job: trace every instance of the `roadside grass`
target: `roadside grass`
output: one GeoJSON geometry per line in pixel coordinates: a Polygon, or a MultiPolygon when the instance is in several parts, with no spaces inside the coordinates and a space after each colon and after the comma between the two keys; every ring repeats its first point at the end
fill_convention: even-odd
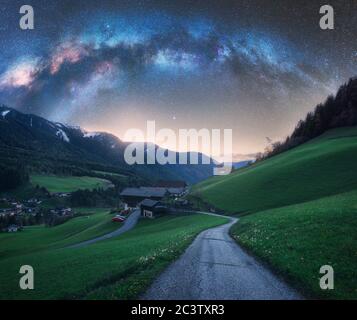
{"type": "Polygon", "coordinates": [[[241,218],[231,231],[235,239],[255,255],[270,265],[272,269],[283,275],[293,284],[304,291],[306,295],[320,298],[357,299],[357,218],[357,172],[356,168],[357,148],[357,127],[347,127],[331,130],[300,146],[237,171],[228,176],[214,177],[194,186],[191,197],[197,198],[203,203],[207,203],[216,208],[225,210],[228,214],[238,214],[241,218]],[[335,290],[323,291],[319,288],[320,267],[324,265],[332,265],[335,270],[335,290]]]}
{"type": "MultiPolygon", "coordinates": [[[[3,253],[0,263],[0,299],[123,299],[136,298],[144,291],[154,278],[171,262],[178,257],[191,242],[198,233],[205,229],[226,223],[226,218],[217,217],[198,214],[190,215],[172,215],[150,220],[140,220],[137,226],[132,230],[116,238],[103,241],[86,247],[76,248],[53,248],[28,254],[23,251],[16,256],[6,258],[3,253]],[[25,264],[33,266],[35,273],[35,290],[20,290],[18,284],[20,266],[25,264]]],[[[2,247],[10,242],[10,238],[2,242],[2,247]]]]}
{"type": "Polygon", "coordinates": [[[73,192],[80,189],[88,189],[92,190],[94,189],[101,188],[105,189],[111,184],[109,180],[92,177],[84,176],[80,177],[74,176],[63,176],[41,175],[31,175],[30,180],[31,184],[35,186],[37,185],[46,188],[50,193],[63,192],[73,192]]]}
{"type": "Polygon", "coordinates": [[[111,232],[121,226],[110,221],[113,215],[109,215],[109,209],[101,208],[76,208],[75,210],[83,215],[72,219],[63,224],[53,227],[47,227],[43,225],[31,226],[25,227],[23,231],[16,233],[0,233],[0,260],[18,255],[31,253],[52,248],[58,248],[90,239],[111,232]]]}
{"type": "Polygon", "coordinates": [[[307,294],[315,298],[342,299],[357,299],[357,190],[308,202],[255,213],[241,218],[231,229],[232,237],[254,254],[266,262],[276,271],[285,276],[287,280],[307,294]],[[335,290],[321,290],[319,286],[319,278],[323,275],[318,272],[323,265],[330,265],[334,268],[335,278],[335,290]]]}
{"type": "Polygon", "coordinates": [[[198,197],[217,208],[222,209],[229,213],[250,213],[312,200],[357,189],[357,173],[355,160],[357,156],[357,127],[351,128],[341,128],[332,130],[317,138],[296,148],[246,168],[241,169],[230,175],[211,178],[193,187],[192,195],[198,197]]]}

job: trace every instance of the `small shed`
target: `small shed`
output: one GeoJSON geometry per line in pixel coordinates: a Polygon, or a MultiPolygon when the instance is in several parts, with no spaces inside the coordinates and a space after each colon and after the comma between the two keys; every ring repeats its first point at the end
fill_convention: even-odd
{"type": "Polygon", "coordinates": [[[156,215],[161,214],[166,212],[167,208],[161,202],[154,200],[149,199],[145,199],[139,204],[141,212],[141,216],[143,217],[154,218],[156,215]]]}

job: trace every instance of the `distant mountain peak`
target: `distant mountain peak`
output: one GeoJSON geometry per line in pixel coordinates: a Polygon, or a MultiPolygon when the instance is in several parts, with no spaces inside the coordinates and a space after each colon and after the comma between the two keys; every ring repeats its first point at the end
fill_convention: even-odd
{"type": "Polygon", "coordinates": [[[7,114],[11,112],[11,110],[4,110],[6,111],[2,111],[1,114],[3,118],[5,118],[7,114]]]}
{"type": "Polygon", "coordinates": [[[61,129],[57,129],[59,130],[56,133],[56,135],[62,139],[64,141],[68,143],[70,142],[70,139],[69,139],[67,134],[61,129]]]}
{"type": "Polygon", "coordinates": [[[98,132],[88,132],[84,131],[83,137],[86,138],[93,138],[101,135],[104,133],[98,132]]]}
{"type": "MultiPolygon", "coordinates": [[[[78,126],[69,125],[58,122],[53,122],[33,114],[26,114],[6,106],[0,106],[0,160],[5,163],[20,163],[38,172],[70,172],[88,172],[88,170],[96,170],[122,172],[152,181],[159,180],[184,180],[188,183],[195,183],[210,177],[213,173],[213,163],[206,165],[201,162],[197,165],[189,163],[185,165],[162,165],[158,163],[138,165],[130,165],[125,162],[124,151],[129,142],[124,142],[114,135],[106,132],[88,131],[78,126]]],[[[205,156],[198,152],[198,157],[201,161],[205,156]]],[[[174,151],[168,151],[173,153],[179,158],[179,153],[174,151]]],[[[155,144],[155,151],[161,148],[155,144]]]]}

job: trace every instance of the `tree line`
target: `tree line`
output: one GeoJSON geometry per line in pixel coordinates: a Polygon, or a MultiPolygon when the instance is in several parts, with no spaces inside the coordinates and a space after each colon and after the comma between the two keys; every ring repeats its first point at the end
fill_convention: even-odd
{"type": "Polygon", "coordinates": [[[8,166],[0,165],[0,192],[9,190],[14,189],[29,181],[29,175],[27,171],[23,165],[15,166],[8,166]]]}
{"type": "Polygon", "coordinates": [[[307,114],[304,120],[300,120],[296,126],[292,134],[283,141],[273,143],[264,153],[259,155],[258,160],[268,158],[298,146],[318,136],[331,129],[340,127],[353,126],[357,125],[357,77],[350,79],[348,82],[340,87],[335,96],[331,95],[327,98],[325,102],[317,105],[313,111],[307,114]]]}

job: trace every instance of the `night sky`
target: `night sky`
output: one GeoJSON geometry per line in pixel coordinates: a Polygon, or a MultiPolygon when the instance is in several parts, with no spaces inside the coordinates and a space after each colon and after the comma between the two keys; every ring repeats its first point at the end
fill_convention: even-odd
{"type": "Polygon", "coordinates": [[[146,128],[146,120],[155,120],[158,128],[223,128],[233,129],[234,152],[239,154],[262,151],[270,138],[274,141],[284,138],[301,118],[351,77],[357,75],[357,0],[327,1],[249,0],[235,1],[134,1],[89,1],[29,1],[0,0],[0,102],[21,111],[34,113],[52,120],[82,126],[87,130],[111,132],[121,137],[128,128],[146,128]],[[319,7],[325,4],[331,4],[335,10],[335,30],[321,30],[319,26],[319,7]],[[35,30],[21,30],[19,26],[19,8],[24,4],[32,5],[35,12],[35,30]]]}

